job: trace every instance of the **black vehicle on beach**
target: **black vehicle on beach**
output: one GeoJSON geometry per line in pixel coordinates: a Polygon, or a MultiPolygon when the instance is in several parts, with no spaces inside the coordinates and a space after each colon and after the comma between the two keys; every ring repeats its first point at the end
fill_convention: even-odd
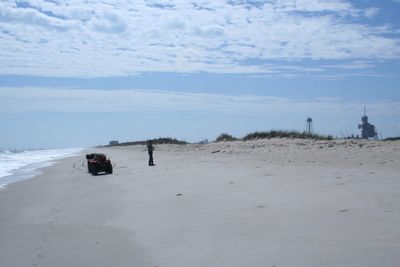
{"type": "Polygon", "coordinates": [[[88,171],[90,173],[93,175],[97,175],[100,172],[104,172],[108,174],[112,174],[113,172],[113,167],[111,163],[110,159],[107,158],[105,154],[95,153],[93,154],[88,154],[86,155],[88,171]]]}

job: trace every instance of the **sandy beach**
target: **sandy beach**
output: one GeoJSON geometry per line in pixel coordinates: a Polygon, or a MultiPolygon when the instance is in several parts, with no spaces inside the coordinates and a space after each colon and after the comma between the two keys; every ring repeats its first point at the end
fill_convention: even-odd
{"type": "Polygon", "coordinates": [[[345,140],[321,141],[290,139],[265,140],[212,143],[204,145],[156,145],[154,153],[155,167],[147,166],[148,156],[144,146],[97,148],[84,151],[82,155],[61,160],[34,178],[13,184],[0,192],[0,265],[5,267],[36,266],[132,266],[167,267],[190,266],[372,266],[400,266],[400,142],[385,142],[345,140]],[[114,168],[114,174],[93,176],[88,173],[84,153],[103,152],[111,158],[114,168]]]}

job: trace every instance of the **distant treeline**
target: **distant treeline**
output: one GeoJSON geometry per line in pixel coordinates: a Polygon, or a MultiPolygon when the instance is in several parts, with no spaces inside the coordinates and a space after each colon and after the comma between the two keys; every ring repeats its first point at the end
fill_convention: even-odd
{"type": "Polygon", "coordinates": [[[284,138],[301,139],[327,140],[331,140],[334,138],[330,135],[327,136],[323,135],[315,134],[311,134],[304,132],[293,131],[275,130],[270,130],[272,131],[264,132],[256,132],[248,134],[245,137],[241,138],[237,138],[233,136],[226,133],[222,133],[221,135],[217,137],[216,142],[227,141],[231,141],[240,140],[244,141],[260,139],[284,138]]]}
{"type": "Polygon", "coordinates": [[[391,137],[384,139],[384,141],[396,141],[400,140],[400,137],[391,137]]]}
{"type": "MultiPolygon", "coordinates": [[[[163,138],[151,139],[154,145],[155,144],[177,144],[181,145],[186,144],[188,143],[185,141],[178,140],[174,138],[169,138],[169,137],[167,138],[163,138]]],[[[141,145],[145,145],[147,144],[147,140],[143,140],[145,141],[136,141],[119,143],[117,144],[107,145],[104,147],[115,146],[124,146],[141,145]]]]}
{"type": "MultiPolygon", "coordinates": [[[[244,141],[260,139],[284,138],[299,139],[329,140],[333,140],[333,137],[329,135],[328,136],[316,134],[309,134],[304,132],[292,131],[276,130],[272,130],[267,132],[256,132],[248,134],[242,138],[237,138],[229,134],[225,133],[220,134],[215,141],[217,142],[226,141],[234,141],[239,140],[244,141]]],[[[180,140],[173,138],[168,137],[166,138],[162,138],[152,139],[153,144],[172,144],[183,145],[188,144],[188,142],[180,140]]],[[[118,143],[107,145],[104,147],[117,146],[147,145],[147,140],[143,141],[137,141],[118,143]]],[[[397,138],[393,140],[398,140],[397,138]]]]}
{"type": "MultiPolygon", "coordinates": [[[[231,135],[227,133],[222,133],[216,138],[215,142],[232,141],[244,141],[262,139],[282,138],[301,139],[326,140],[333,140],[333,136],[329,135],[311,134],[304,132],[295,131],[275,130],[270,131],[254,132],[248,134],[242,138],[238,138],[231,135]]],[[[172,144],[183,145],[188,144],[188,142],[168,137],[161,138],[152,139],[153,144],[172,144]]],[[[147,140],[143,141],[136,141],[111,144],[103,147],[118,146],[147,145],[147,140]]],[[[400,140],[400,137],[391,137],[383,140],[384,141],[396,141],[400,140]]]]}

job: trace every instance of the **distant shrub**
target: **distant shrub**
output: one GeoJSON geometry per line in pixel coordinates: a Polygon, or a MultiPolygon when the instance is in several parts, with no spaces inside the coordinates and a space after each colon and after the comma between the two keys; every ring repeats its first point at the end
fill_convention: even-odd
{"type": "Polygon", "coordinates": [[[157,139],[153,139],[153,144],[177,144],[181,145],[183,144],[187,144],[187,142],[186,141],[178,140],[175,138],[159,138],[157,139]]]}
{"type": "Polygon", "coordinates": [[[245,141],[249,140],[262,139],[268,139],[276,137],[275,132],[276,131],[272,131],[270,132],[256,132],[248,134],[242,139],[245,141]]]}
{"type": "Polygon", "coordinates": [[[247,135],[242,139],[245,141],[250,140],[261,139],[282,138],[290,138],[295,139],[293,138],[304,139],[327,140],[332,140],[333,138],[332,136],[328,135],[328,136],[316,134],[310,134],[305,132],[291,131],[276,130],[272,130],[268,132],[257,132],[251,133],[247,135]]]}
{"type": "MultiPolygon", "coordinates": [[[[174,144],[183,145],[188,143],[186,141],[178,140],[175,138],[165,137],[161,138],[161,137],[156,139],[152,139],[153,144],[174,144]]],[[[147,144],[147,140],[143,141],[136,141],[120,143],[116,145],[112,145],[115,146],[124,146],[139,145],[143,145],[147,144]]]]}
{"type": "Polygon", "coordinates": [[[223,133],[221,134],[217,137],[216,142],[229,141],[234,141],[238,139],[234,137],[233,136],[226,133],[223,133]]]}
{"type": "Polygon", "coordinates": [[[396,141],[400,140],[400,137],[388,137],[390,138],[385,138],[384,141],[396,141]]]}

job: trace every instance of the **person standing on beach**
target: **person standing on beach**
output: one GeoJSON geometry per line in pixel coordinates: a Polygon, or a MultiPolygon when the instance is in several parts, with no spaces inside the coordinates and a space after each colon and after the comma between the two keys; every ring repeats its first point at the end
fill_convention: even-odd
{"type": "Polygon", "coordinates": [[[147,148],[149,156],[149,160],[148,165],[150,166],[154,166],[153,159],[153,152],[154,148],[152,144],[152,140],[149,140],[147,144],[147,148]]]}

